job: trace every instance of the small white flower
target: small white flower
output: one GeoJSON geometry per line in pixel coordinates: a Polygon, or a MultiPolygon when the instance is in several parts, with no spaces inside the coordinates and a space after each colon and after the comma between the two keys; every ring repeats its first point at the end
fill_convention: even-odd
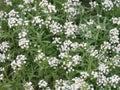
{"type": "Polygon", "coordinates": [[[104,2],[102,2],[103,8],[103,10],[108,11],[110,11],[113,7],[113,2],[110,0],[104,0],[104,2]]]}
{"type": "Polygon", "coordinates": [[[96,26],[97,29],[101,29],[102,27],[99,25],[96,26]]]}
{"type": "Polygon", "coordinates": [[[40,17],[42,16],[35,16],[32,21],[33,25],[37,26],[37,25],[41,28],[44,23],[44,20],[40,17]]]}
{"type": "Polygon", "coordinates": [[[6,57],[4,53],[2,55],[0,52],[0,62],[5,62],[6,57]]]}
{"type": "Polygon", "coordinates": [[[115,24],[120,25],[120,17],[112,17],[112,19],[111,19],[114,25],[115,24]]]}
{"type": "Polygon", "coordinates": [[[89,78],[89,74],[86,72],[80,72],[81,78],[86,79],[87,79],[88,76],[89,78]]]}
{"type": "Polygon", "coordinates": [[[30,41],[29,40],[25,38],[20,38],[22,39],[19,39],[18,45],[23,49],[28,49],[29,47],[30,41]]]}
{"type": "Polygon", "coordinates": [[[7,5],[12,6],[13,5],[11,1],[12,0],[4,0],[4,1],[7,5]]]}
{"type": "Polygon", "coordinates": [[[3,80],[4,75],[2,74],[0,74],[0,80],[3,80]]]}
{"type": "Polygon", "coordinates": [[[67,37],[73,36],[71,37],[75,38],[76,37],[75,34],[77,31],[78,30],[77,25],[73,24],[73,22],[65,22],[64,29],[64,33],[66,36],[67,37]]]}
{"type": "Polygon", "coordinates": [[[17,71],[15,70],[20,70],[22,66],[23,65],[27,62],[24,60],[28,59],[25,57],[25,55],[20,54],[22,55],[17,55],[16,60],[14,60],[11,62],[11,66],[15,73],[17,71]]]}
{"type": "Polygon", "coordinates": [[[5,41],[1,43],[0,46],[0,51],[5,52],[7,51],[9,47],[10,47],[8,42],[6,41],[5,41]]]}
{"type": "Polygon", "coordinates": [[[104,42],[101,46],[102,51],[103,50],[106,50],[111,48],[111,44],[109,42],[105,41],[104,42]]]}
{"type": "Polygon", "coordinates": [[[24,2],[24,4],[29,4],[34,2],[34,0],[23,0],[24,2]]]}
{"type": "Polygon", "coordinates": [[[48,83],[44,80],[40,80],[38,84],[39,88],[47,87],[48,83]]]}
{"type": "Polygon", "coordinates": [[[44,10],[41,10],[45,13],[56,13],[57,12],[54,5],[53,5],[46,0],[42,0],[39,4],[39,6],[44,10]]]}
{"type": "Polygon", "coordinates": [[[19,38],[25,38],[23,37],[27,36],[28,30],[25,29],[21,31],[18,35],[19,38]]]}
{"type": "Polygon", "coordinates": [[[57,34],[62,33],[63,32],[62,27],[62,25],[57,22],[54,21],[53,20],[49,26],[50,28],[50,32],[54,34],[54,35],[57,34]]]}
{"type": "Polygon", "coordinates": [[[120,6],[120,0],[115,0],[114,2],[115,6],[119,8],[120,6]]]}
{"type": "Polygon", "coordinates": [[[114,75],[110,77],[109,78],[109,84],[111,84],[111,87],[112,85],[115,89],[116,87],[116,86],[120,81],[120,77],[118,75],[114,75]]]}
{"type": "Polygon", "coordinates": [[[94,2],[89,2],[89,3],[92,9],[93,8],[97,8],[95,7],[99,5],[98,4],[95,0],[94,2]]]}
{"type": "Polygon", "coordinates": [[[48,64],[52,67],[54,68],[58,66],[59,62],[59,58],[58,60],[56,57],[52,57],[48,59],[48,64]]]}
{"type": "Polygon", "coordinates": [[[106,75],[109,71],[109,67],[105,64],[103,63],[99,63],[98,70],[103,73],[106,73],[106,75]]]}
{"type": "Polygon", "coordinates": [[[94,20],[90,19],[87,23],[89,25],[93,25],[94,24],[94,20]]]}
{"type": "Polygon", "coordinates": [[[33,82],[26,82],[24,85],[24,89],[27,90],[34,90],[32,83],[33,82]]]}
{"type": "Polygon", "coordinates": [[[34,62],[39,61],[40,61],[40,62],[44,60],[45,54],[40,50],[38,50],[38,53],[35,57],[34,62]]]}
{"type": "Polygon", "coordinates": [[[13,9],[14,10],[11,10],[8,14],[9,18],[14,17],[19,17],[18,14],[18,12],[13,9]]]}

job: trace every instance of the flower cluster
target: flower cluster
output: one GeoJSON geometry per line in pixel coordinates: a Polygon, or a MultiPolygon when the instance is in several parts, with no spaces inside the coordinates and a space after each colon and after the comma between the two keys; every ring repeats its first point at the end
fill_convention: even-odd
{"type": "Polygon", "coordinates": [[[9,16],[8,21],[8,26],[11,28],[15,26],[17,26],[22,25],[23,19],[19,17],[18,12],[14,11],[16,10],[11,10],[8,14],[8,18],[9,16]]]}
{"type": "Polygon", "coordinates": [[[120,7],[120,0],[115,0],[114,3],[116,7],[120,7]]]}
{"type": "Polygon", "coordinates": [[[23,64],[24,65],[26,62],[26,58],[27,60],[26,56],[21,54],[22,55],[17,55],[16,60],[14,60],[11,62],[11,66],[15,73],[17,70],[20,70],[23,64]]]}
{"type": "Polygon", "coordinates": [[[36,27],[38,25],[41,29],[41,27],[44,23],[43,18],[42,20],[40,16],[37,16],[33,18],[32,22],[36,27]]]}
{"type": "Polygon", "coordinates": [[[44,9],[42,11],[45,13],[56,13],[58,11],[54,8],[56,7],[50,3],[46,0],[42,0],[39,4],[40,8],[44,9]]]}
{"type": "Polygon", "coordinates": [[[6,41],[5,41],[1,43],[0,46],[0,51],[5,53],[8,49],[10,47],[8,42],[6,41]]]}
{"type": "Polygon", "coordinates": [[[62,3],[63,7],[65,13],[66,12],[68,16],[68,19],[70,19],[80,13],[79,9],[80,9],[81,2],[78,0],[67,0],[63,5],[62,3]]]}
{"type": "Polygon", "coordinates": [[[53,20],[49,26],[50,28],[50,32],[54,34],[62,33],[62,25],[61,25],[58,23],[54,21],[53,20]]]}
{"type": "Polygon", "coordinates": [[[67,38],[68,37],[72,36],[72,38],[75,38],[75,34],[77,31],[77,26],[72,23],[74,22],[66,22],[64,26],[64,32],[67,38]]]}
{"type": "Polygon", "coordinates": [[[30,42],[26,37],[28,32],[29,31],[25,29],[21,31],[18,35],[19,41],[18,40],[18,45],[23,49],[28,49],[29,47],[30,42]]]}
{"type": "Polygon", "coordinates": [[[119,34],[119,30],[116,28],[112,29],[110,31],[110,42],[113,43],[119,43],[119,36],[118,38],[119,34]]]}
{"type": "Polygon", "coordinates": [[[34,0],[23,0],[24,2],[24,4],[29,4],[34,2],[34,0]]]}
{"type": "Polygon", "coordinates": [[[27,90],[34,90],[32,83],[33,82],[26,82],[24,85],[24,89],[27,90]]]}
{"type": "Polygon", "coordinates": [[[38,84],[39,88],[47,87],[47,85],[48,85],[46,81],[42,80],[40,80],[38,84]]]}
{"type": "Polygon", "coordinates": [[[112,21],[114,25],[115,24],[120,25],[120,17],[112,17],[112,21]]]}
{"type": "Polygon", "coordinates": [[[57,80],[56,81],[55,90],[78,90],[78,89],[82,90],[86,89],[87,90],[94,90],[93,85],[89,85],[89,84],[85,82],[85,80],[80,77],[76,77],[74,78],[73,78],[71,83],[67,80],[61,80],[63,79],[57,80]],[[73,83],[72,84],[72,82],[73,82],[73,83]]]}
{"type": "Polygon", "coordinates": [[[40,62],[44,60],[45,54],[40,50],[38,50],[38,53],[35,57],[34,62],[39,61],[40,62]]]}
{"type": "Polygon", "coordinates": [[[50,66],[55,68],[56,67],[57,67],[60,62],[59,59],[56,58],[56,57],[52,57],[48,59],[48,63],[50,66]]]}
{"type": "Polygon", "coordinates": [[[64,53],[62,53],[58,56],[63,59],[62,67],[66,70],[66,73],[68,73],[72,71],[74,71],[74,67],[75,67],[80,64],[81,60],[82,62],[81,56],[77,55],[72,56],[67,54],[67,55],[64,53]]]}
{"type": "Polygon", "coordinates": [[[94,2],[89,2],[89,3],[91,7],[91,8],[95,8],[99,5],[98,4],[95,0],[94,2]]]}
{"type": "Polygon", "coordinates": [[[112,1],[110,0],[104,0],[103,4],[102,2],[103,8],[103,10],[108,11],[110,11],[113,7],[114,6],[112,1]]]}

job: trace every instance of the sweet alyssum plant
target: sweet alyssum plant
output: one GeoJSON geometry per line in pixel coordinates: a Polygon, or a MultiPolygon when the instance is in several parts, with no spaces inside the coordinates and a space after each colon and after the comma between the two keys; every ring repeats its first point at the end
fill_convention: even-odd
{"type": "Polygon", "coordinates": [[[86,3],[82,0],[21,0],[2,0],[0,3],[2,8],[0,10],[0,90],[120,90],[120,13],[120,0],[102,0],[90,1],[86,3]]]}

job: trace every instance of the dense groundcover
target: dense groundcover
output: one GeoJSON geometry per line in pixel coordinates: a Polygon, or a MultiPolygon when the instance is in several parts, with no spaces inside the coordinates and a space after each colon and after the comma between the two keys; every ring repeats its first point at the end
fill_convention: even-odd
{"type": "Polygon", "coordinates": [[[120,0],[93,0],[56,0],[0,0],[0,90],[120,90],[120,0]]]}

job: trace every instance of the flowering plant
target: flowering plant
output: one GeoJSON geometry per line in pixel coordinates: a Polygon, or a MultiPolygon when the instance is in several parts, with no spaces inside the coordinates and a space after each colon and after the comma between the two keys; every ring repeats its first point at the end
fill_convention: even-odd
{"type": "Polygon", "coordinates": [[[4,8],[0,9],[0,90],[120,90],[120,17],[119,13],[120,9],[120,0],[90,0],[86,4],[85,1],[77,0],[4,0],[0,2],[4,8]]]}

